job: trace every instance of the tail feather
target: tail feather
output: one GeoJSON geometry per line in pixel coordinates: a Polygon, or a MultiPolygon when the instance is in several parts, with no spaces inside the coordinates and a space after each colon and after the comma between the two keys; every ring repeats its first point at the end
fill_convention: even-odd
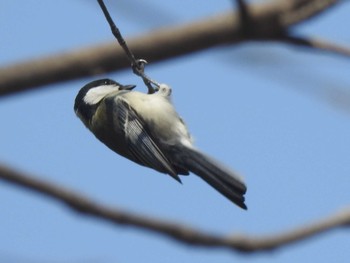
{"type": "Polygon", "coordinates": [[[218,191],[225,196],[234,203],[243,209],[247,209],[247,206],[245,204],[245,199],[244,195],[247,189],[245,185],[242,181],[240,177],[233,172],[217,162],[208,156],[194,149],[187,148],[182,150],[182,156],[186,156],[182,161],[190,171],[194,173],[200,177],[218,191]]]}

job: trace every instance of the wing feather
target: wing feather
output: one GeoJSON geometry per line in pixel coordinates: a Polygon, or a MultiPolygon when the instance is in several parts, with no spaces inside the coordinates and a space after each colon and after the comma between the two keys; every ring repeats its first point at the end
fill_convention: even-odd
{"type": "Polygon", "coordinates": [[[144,165],[152,168],[164,173],[168,173],[170,175],[175,179],[181,183],[180,179],[176,170],[166,157],[162,151],[158,146],[155,139],[153,139],[144,122],[136,112],[126,101],[121,98],[117,98],[121,101],[115,105],[118,105],[117,112],[119,124],[120,124],[124,131],[125,136],[130,152],[136,160],[140,163],[144,165]]]}

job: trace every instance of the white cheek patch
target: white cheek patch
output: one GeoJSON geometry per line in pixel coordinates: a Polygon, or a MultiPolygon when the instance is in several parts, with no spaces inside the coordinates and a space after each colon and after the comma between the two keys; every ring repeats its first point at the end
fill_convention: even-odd
{"type": "Polygon", "coordinates": [[[84,98],[84,102],[87,104],[93,105],[98,103],[106,96],[111,93],[115,92],[119,90],[119,87],[115,85],[102,85],[104,86],[99,86],[95,88],[90,89],[86,94],[84,98]]]}

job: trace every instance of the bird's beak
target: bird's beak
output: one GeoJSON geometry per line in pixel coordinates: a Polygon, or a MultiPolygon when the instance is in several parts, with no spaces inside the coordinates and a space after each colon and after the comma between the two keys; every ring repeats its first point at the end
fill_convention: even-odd
{"type": "Polygon", "coordinates": [[[120,87],[120,90],[131,90],[135,88],[137,86],[135,85],[124,85],[120,87]]]}

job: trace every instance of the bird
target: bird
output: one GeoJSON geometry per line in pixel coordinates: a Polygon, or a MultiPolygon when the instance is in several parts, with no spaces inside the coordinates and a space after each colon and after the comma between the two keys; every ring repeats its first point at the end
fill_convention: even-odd
{"type": "Polygon", "coordinates": [[[99,140],[116,153],[140,165],[148,167],[165,174],[169,175],[181,183],[179,175],[187,175],[191,172],[197,175],[236,205],[246,210],[245,195],[247,188],[241,177],[233,171],[195,147],[191,136],[185,123],[176,111],[171,100],[172,89],[167,84],[160,84],[157,92],[149,94],[133,90],[136,85],[123,85],[113,80],[106,78],[90,82],[80,89],[75,99],[74,111],[83,123],[95,136],[99,140]]]}

